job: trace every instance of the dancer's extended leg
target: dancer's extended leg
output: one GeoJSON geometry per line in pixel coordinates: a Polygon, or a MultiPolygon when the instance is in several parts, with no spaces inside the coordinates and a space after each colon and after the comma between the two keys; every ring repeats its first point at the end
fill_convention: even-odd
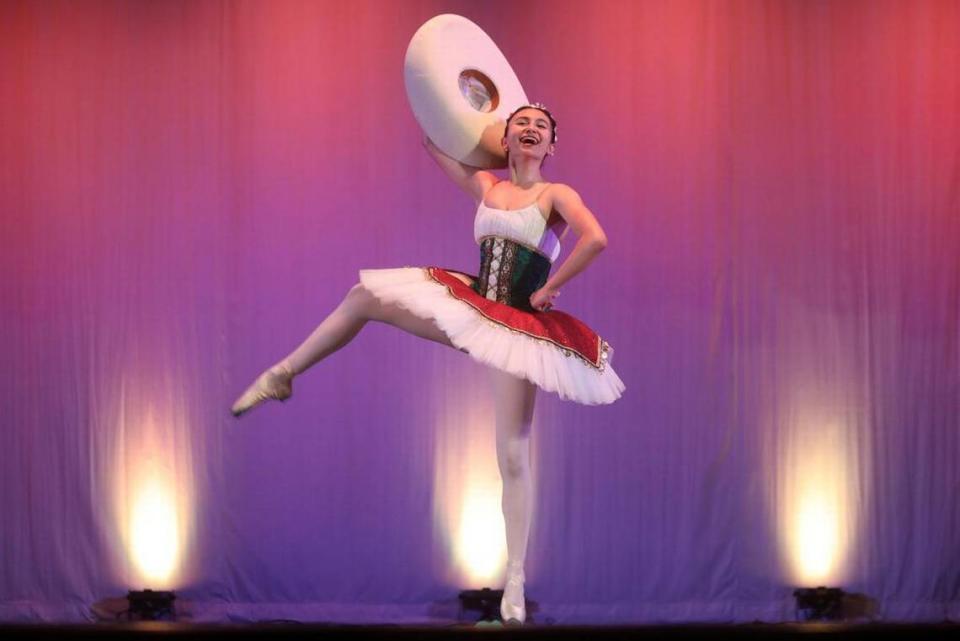
{"type": "Polygon", "coordinates": [[[292,378],[350,342],[369,320],[390,324],[420,337],[451,346],[449,339],[432,320],[419,318],[407,310],[392,304],[384,304],[358,283],[347,294],[342,302],[294,351],[262,374],[241,396],[230,410],[238,416],[266,399],[284,400],[292,394],[292,378]]]}
{"type": "Polygon", "coordinates": [[[339,306],[289,355],[285,359],[294,375],[298,375],[316,363],[345,345],[353,339],[369,320],[383,322],[397,327],[417,336],[452,346],[447,336],[432,321],[415,316],[407,310],[391,304],[384,304],[361,285],[353,286],[339,306]]]}
{"type": "Polygon", "coordinates": [[[506,582],[501,608],[501,614],[504,621],[514,619],[522,623],[525,619],[524,594],[524,566],[533,505],[533,487],[530,463],[530,440],[536,390],[536,385],[498,370],[492,370],[496,407],[496,444],[498,463],[503,484],[502,507],[505,522],[508,564],[506,582]]]}

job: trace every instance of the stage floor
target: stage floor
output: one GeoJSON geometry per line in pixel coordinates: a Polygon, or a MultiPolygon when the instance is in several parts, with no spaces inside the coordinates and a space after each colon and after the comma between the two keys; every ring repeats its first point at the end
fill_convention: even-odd
{"type": "Polygon", "coordinates": [[[591,626],[526,625],[521,627],[504,627],[499,625],[403,626],[380,625],[374,626],[308,623],[300,624],[287,622],[270,624],[214,625],[167,622],[136,622],[111,624],[29,625],[0,625],[0,638],[61,639],[248,639],[340,639],[363,640],[381,639],[416,640],[438,640],[473,639],[493,635],[500,639],[558,639],[588,641],[601,641],[617,639],[738,639],[764,640],[783,639],[899,639],[904,641],[933,640],[937,641],[960,638],[960,624],[852,624],[836,623],[705,625],[591,626]]]}

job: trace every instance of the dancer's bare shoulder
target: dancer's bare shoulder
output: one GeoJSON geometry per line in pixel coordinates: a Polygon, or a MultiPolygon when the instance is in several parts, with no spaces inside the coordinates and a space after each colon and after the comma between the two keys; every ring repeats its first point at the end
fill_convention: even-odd
{"type": "Polygon", "coordinates": [[[483,202],[487,194],[501,179],[490,171],[477,169],[474,176],[476,190],[473,194],[474,198],[478,203],[483,202]]]}
{"type": "Polygon", "coordinates": [[[567,185],[563,183],[550,183],[548,187],[541,192],[538,202],[541,210],[546,217],[549,224],[553,224],[564,217],[558,211],[565,203],[573,198],[579,198],[577,192],[567,185]]]}
{"type": "Polygon", "coordinates": [[[577,191],[566,183],[551,183],[545,191],[543,195],[549,199],[549,204],[556,208],[570,205],[578,202],[582,205],[582,199],[577,191]]]}
{"type": "Polygon", "coordinates": [[[606,237],[594,214],[586,205],[577,191],[565,183],[553,183],[544,195],[549,196],[551,216],[558,215],[567,223],[577,236],[586,236],[596,239],[599,244],[606,245],[606,237]]]}

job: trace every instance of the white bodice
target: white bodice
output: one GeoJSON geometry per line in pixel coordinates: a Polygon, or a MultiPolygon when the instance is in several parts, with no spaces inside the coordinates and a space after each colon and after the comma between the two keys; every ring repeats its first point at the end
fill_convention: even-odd
{"type": "Polygon", "coordinates": [[[485,237],[499,237],[508,239],[541,253],[553,263],[561,253],[560,240],[554,231],[548,227],[536,201],[528,206],[517,210],[507,210],[492,208],[481,202],[476,213],[474,228],[475,241],[480,244],[485,237]]]}

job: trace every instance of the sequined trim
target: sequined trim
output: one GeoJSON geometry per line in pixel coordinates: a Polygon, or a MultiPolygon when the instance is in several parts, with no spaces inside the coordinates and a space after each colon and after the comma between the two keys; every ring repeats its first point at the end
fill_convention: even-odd
{"type": "MultiPolygon", "coordinates": [[[[601,373],[604,371],[609,360],[612,349],[600,336],[596,334],[597,346],[597,357],[595,361],[583,354],[578,350],[567,347],[548,337],[534,334],[514,327],[502,321],[491,317],[470,300],[460,297],[455,293],[450,285],[440,280],[434,272],[435,268],[429,267],[426,272],[432,280],[445,288],[452,297],[468,305],[481,315],[492,325],[496,325],[515,333],[527,336],[534,339],[552,344],[563,353],[565,357],[575,356],[589,366],[601,373]]],[[[464,284],[467,289],[474,290],[464,284]]]]}

